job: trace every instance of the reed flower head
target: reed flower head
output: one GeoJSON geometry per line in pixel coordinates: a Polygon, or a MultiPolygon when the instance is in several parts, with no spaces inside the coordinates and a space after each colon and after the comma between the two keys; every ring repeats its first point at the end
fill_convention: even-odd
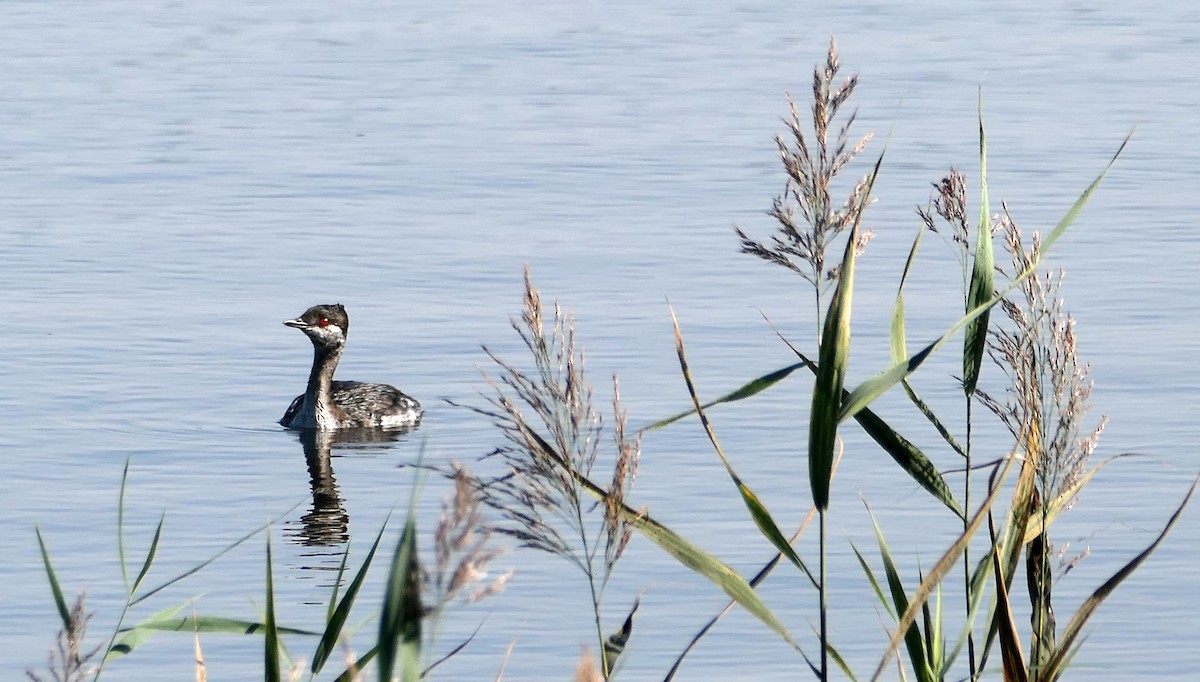
{"type": "MultiPolygon", "coordinates": [[[[1025,278],[1015,295],[1002,301],[1001,307],[1010,324],[993,328],[988,352],[1009,378],[1007,401],[999,401],[981,392],[980,399],[1004,422],[1036,469],[1039,496],[1043,504],[1061,504],[1065,508],[1073,504],[1073,488],[1085,471],[1088,458],[1094,450],[1106,422],[1104,416],[1094,425],[1085,425],[1092,388],[1088,364],[1079,359],[1073,319],[1065,310],[1060,295],[1063,272],[1045,271],[1025,278]]],[[[1005,206],[999,222],[1015,276],[1036,266],[1040,253],[1040,238],[1036,233],[1028,249],[1023,245],[1021,233],[1005,206]]]]}
{"type": "Polygon", "coordinates": [[[613,403],[615,452],[611,484],[603,498],[603,513],[593,522],[595,508],[585,487],[597,463],[605,422],[592,403],[592,388],[585,378],[583,354],[576,349],[574,320],[555,303],[552,322],[545,320],[542,300],[526,268],[524,305],[521,317],[511,323],[529,351],[534,367],[525,372],[484,348],[499,370],[495,376],[484,374],[492,393],[486,396],[489,408],[470,408],[490,418],[507,440],[489,456],[502,460],[505,471],[491,477],[474,477],[470,479],[481,503],[500,515],[493,529],[516,539],[521,545],[563,556],[603,585],[632,535],[621,510],[637,473],[641,437],[629,438],[615,375],[613,403]],[[596,571],[591,563],[599,540],[592,536],[597,522],[604,546],[603,572],[596,571]]]}
{"type": "MultiPolygon", "coordinates": [[[[851,142],[850,131],[857,114],[852,112],[838,128],[835,121],[841,108],[851,96],[858,82],[857,75],[850,76],[837,85],[836,80],[840,67],[835,43],[831,40],[824,65],[814,69],[811,143],[806,131],[808,127],[790,94],[786,136],[777,136],[776,141],[788,179],[782,194],[775,199],[769,213],[778,224],[777,233],[764,243],[752,238],[739,228],[735,227],[742,251],[794,271],[815,287],[819,298],[823,281],[837,278],[838,271],[827,264],[827,250],[833,239],[853,224],[867,203],[868,177],[863,177],[855,183],[847,199],[835,205],[831,189],[834,179],[852,159],[864,150],[873,134],[868,134],[855,142],[851,142]]],[[[870,236],[862,236],[857,248],[864,247],[870,236]]]]}
{"type": "MultiPolygon", "coordinates": [[[[91,662],[101,649],[100,644],[86,653],[81,649],[92,614],[85,612],[85,595],[80,593],[68,614],[68,619],[58,634],[54,648],[50,650],[48,664],[49,678],[55,682],[80,682],[92,676],[94,669],[91,662]]],[[[42,682],[43,678],[32,671],[26,670],[27,677],[34,682],[42,682]]]]}

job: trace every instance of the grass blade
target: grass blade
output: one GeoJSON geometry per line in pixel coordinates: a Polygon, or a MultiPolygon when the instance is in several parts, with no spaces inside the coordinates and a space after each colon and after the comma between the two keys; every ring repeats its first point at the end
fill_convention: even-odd
{"type": "Polygon", "coordinates": [[[125,631],[125,635],[111,645],[105,657],[105,662],[127,655],[147,641],[159,629],[147,626],[152,623],[173,620],[182,609],[187,606],[189,602],[184,602],[175,606],[170,607],[151,616],[142,622],[125,631]]]}
{"type": "Polygon", "coordinates": [[[378,644],[378,675],[380,680],[391,680],[394,672],[398,666],[400,679],[404,682],[416,682],[420,677],[421,620],[423,611],[420,601],[420,580],[417,560],[416,529],[414,514],[410,511],[402,534],[397,546],[389,575],[379,627],[378,644]]]}
{"type": "MultiPolygon", "coordinates": [[[[1011,581],[1006,579],[1005,570],[999,552],[991,552],[996,599],[996,612],[994,618],[998,632],[1003,670],[1004,680],[1014,682],[1028,682],[1028,675],[1009,596],[1008,586],[1011,581]]],[[[994,525],[993,515],[988,511],[988,525],[992,548],[998,547],[998,542],[994,525]]]]}
{"type": "MultiPolygon", "coordinates": [[[[387,525],[387,520],[385,520],[365,559],[341,600],[337,602],[336,607],[332,604],[328,617],[326,628],[314,653],[310,669],[313,674],[319,673],[333,651],[340,637],[353,605],[380,543],[387,525]]],[[[343,567],[346,559],[343,558],[343,567]]]]}
{"type": "Polygon", "coordinates": [[[130,459],[127,457],[123,470],[119,492],[117,514],[117,535],[118,555],[122,579],[127,594],[132,594],[133,590],[129,583],[124,544],[124,502],[130,464],[130,459]]]}
{"type": "Polygon", "coordinates": [[[266,563],[266,602],[264,620],[264,677],[267,682],[277,682],[281,679],[279,658],[280,650],[279,635],[275,618],[271,537],[268,529],[267,540],[266,563]]]}
{"type": "MultiPolygon", "coordinates": [[[[751,397],[773,386],[798,369],[805,366],[804,361],[774,371],[759,377],[745,384],[737,389],[701,406],[705,409],[721,404],[738,401],[751,397]]],[[[692,408],[644,427],[640,431],[644,432],[661,428],[696,413],[696,409],[692,408]]]]}
{"type": "Polygon", "coordinates": [[[828,508],[830,480],[838,422],[837,416],[840,408],[850,344],[850,317],[852,301],[855,254],[860,215],[849,234],[837,286],[827,314],[819,349],[819,360],[813,392],[809,430],[808,464],[810,485],[814,503],[821,512],[828,508]]]}
{"type": "MultiPolygon", "coordinates": [[[[971,311],[988,302],[994,295],[994,257],[993,253],[990,209],[988,195],[986,159],[986,135],[983,120],[982,93],[979,102],[980,190],[980,206],[972,274],[969,286],[966,310],[971,311]]],[[[963,386],[965,394],[970,397],[975,392],[986,346],[990,312],[990,307],[966,326],[963,356],[963,386]]]]}
{"type": "Polygon", "coordinates": [[[129,602],[129,606],[135,605],[147,599],[151,596],[200,571],[227,553],[263,531],[269,529],[271,525],[290,515],[302,502],[298,503],[273,520],[268,522],[253,530],[224,548],[211,557],[149,591],[145,594],[129,602]]]}
{"type": "MultiPolygon", "coordinates": [[[[266,627],[265,623],[231,618],[211,616],[190,615],[182,617],[165,617],[161,619],[154,617],[122,631],[129,632],[140,629],[168,632],[198,632],[204,634],[226,634],[259,635],[265,634],[266,627]]],[[[280,626],[276,623],[276,630],[278,634],[309,636],[317,637],[322,633],[316,631],[280,626]]]]}
{"type": "MultiPolygon", "coordinates": [[[[129,596],[134,595],[148,573],[154,560],[160,540],[165,520],[165,512],[161,515],[158,523],[145,559],[138,575],[129,590],[129,596]]],[[[124,559],[122,559],[122,564],[124,567],[124,559]]]]}
{"type": "Polygon", "coordinates": [[[71,627],[70,611],[67,605],[55,572],[53,568],[45,542],[39,526],[35,524],[35,530],[44,567],[52,593],[63,627],[64,631],[70,631],[71,627]]]}
{"type": "Polygon", "coordinates": [[[926,228],[922,225],[919,229],[908,254],[897,291],[889,334],[889,339],[893,362],[898,362],[907,356],[906,345],[906,328],[903,289],[915,261],[916,254],[926,228]]]}
{"type": "Polygon", "coordinates": [[[699,415],[701,423],[720,460],[739,492],[758,529],[776,548],[805,574],[815,587],[817,583],[815,578],[778,527],[770,513],[752,490],[742,480],[733,467],[720,444],[700,402],[689,367],[680,328],[673,307],[670,311],[673,324],[676,349],[682,373],[695,410],[699,415]]]}

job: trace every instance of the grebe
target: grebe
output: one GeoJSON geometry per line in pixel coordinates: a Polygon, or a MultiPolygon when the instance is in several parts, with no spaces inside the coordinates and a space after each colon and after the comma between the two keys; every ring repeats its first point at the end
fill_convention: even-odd
{"type": "Polygon", "coordinates": [[[313,306],[298,318],[284,321],[284,325],[300,329],[308,336],[314,347],[314,360],[305,393],[295,398],[278,423],[288,428],[328,430],[369,427],[398,428],[414,426],[421,419],[422,411],[419,402],[390,385],[332,380],[347,339],[349,317],[341,304],[313,306]]]}

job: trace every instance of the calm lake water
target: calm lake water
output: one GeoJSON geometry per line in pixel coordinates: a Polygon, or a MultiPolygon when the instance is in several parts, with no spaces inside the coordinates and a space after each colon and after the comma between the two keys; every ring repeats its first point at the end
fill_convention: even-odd
{"type": "MultiPolygon", "coordinates": [[[[87,590],[94,642],[111,629],[124,599],[115,530],[121,471],[130,462],[125,536],[134,572],[161,515],[166,529],[148,585],[162,584],[272,518],[277,602],[281,623],[315,628],[346,542],[356,565],[390,511],[408,508],[416,459],[469,461],[499,443],[486,421],[443,400],[477,403],[484,342],[511,360],[525,360],[507,318],[519,310],[524,263],[545,295],[574,310],[601,406],[614,370],[635,425],[681,410],[687,399],[674,357],[666,299],[677,309],[701,392],[711,397],[792,361],[758,309],[804,349],[813,349],[810,292],[798,278],[737,253],[732,224],[765,237],[773,227],[763,212],[784,184],[773,141],[791,89],[805,103],[813,65],[836,34],[847,73],[860,72],[858,131],[877,131],[871,154],[888,149],[855,302],[854,383],[887,364],[886,326],[900,268],[933,183],[955,164],[977,185],[976,93],[983,88],[993,206],[1003,197],[1026,232],[1050,229],[1135,125],[1133,143],[1055,255],[1096,385],[1093,404],[1111,420],[1096,457],[1142,452],[1106,467],[1056,529],[1056,540],[1092,554],[1057,586],[1060,627],[1089,592],[1154,539],[1200,465],[1196,452],[1200,299],[1195,296],[1200,164],[1200,11],[1186,3],[1142,2],[1100,10],[1083,3],[1030,3],[974,10],[931,3],[564,3],[152,2],[5,2],[0,14],[0,289],[4,304],[0,453],[8,469],[0,493],[10,519],[0,539],[0,679],[43,665],[58,623],[33,534],[40,524],[67,593],[87,590]],[[392,443],[337,446],[327,468],[310,467],[298,437],[273,424],[305,381],[311,350],[303,336],[279,324],[317,302],[344,302],[355,324],[339,377],[395,382],[428,406],[421,429],[392,443]]],[[[886,636],[871,592],[848,548],[851,540],[872,555],[868,500],[914,585],[917,562],[929,567],[954,535],[953,521],[851,427],[832,515],[833,638],[860,675],[870,674],[886,636]]],[[[443,652],[484,623],[476,641],[438,674],[448,679],[567,679],[591,634],[585,586],[576,570],[552,558],[513,551],[494,565],[517,573],[504,595],[452,614],[438,643],[443,652]]],[[[1200,661],[1194,637],[1200,602],[1200,525],[1192,508],[1157,554],[1097,614],[1073,676],[1090,680],[1193,680],[1200,661]]],[[[696,423],[648,435],[633,502],[749,575],[770,557],[696,423]]],[[[612,625],[637,594],[642,602],[624,678],[659,680],[696,629],[724,603],[723,595],[648,543],[635,538],[607,593],[612,625]]],[[[807,510],[805,432],[808,380],[799,376],[757,400],[714,411],[715,426],[740,473],[788,528],[807,510]]],[[[194,597],[195,613],[255,619],[263,602],[265,538],[261,535],[134,609],[131,622],[194,597]]],[[[687,659],[683,679],[795,679],[805,663],[755,620],[736,611],[687,659]]],[[[958,316],[958,268],[945,244],[927,238],[908,289],[911,343],[936,337],[958,316]]],[[[186,634],[162,634],[108,670],[111,680],[191,679],[193,640],[186,634]]],[[[202,642],[210,680],[261,677],[261,639],[208,634],[202,642]]],[[[762,588],[769,604],[812,652],[815,595],[783,568],[762,588]]],[[[917,375],[919,389],[952,423],[962,425],[956,341],[917,375]]],[[[879,409],[948,470],[959,463],[899,395],[886,396],[879,409]]],[[[417,505],[427,534],[446,486],[428,480],[417,505]]],[[[994,428],[979,441],[991,457],[1008,447],[994,428]]],[[[291,653],[306,660],[316,643],[294,638],[291,653]]],[[[377,599],[384,571],[377,570],[366,592],[377,599]]]]}

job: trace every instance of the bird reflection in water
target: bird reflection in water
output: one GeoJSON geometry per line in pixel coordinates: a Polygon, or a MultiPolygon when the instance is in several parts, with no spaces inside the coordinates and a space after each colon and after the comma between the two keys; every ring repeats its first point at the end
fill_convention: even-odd
{"type": "MultiPolygon", "coordinates": [[[[312,547],[333,547],[343,545],[349,541],[349,516],[345,509],[333,471],[332,449],[372,444],[383,444],[395,442],[413,429],[412,427],[394,429],[360,428],[326,431],[309,429],[298,432],[310,476],[312,499],[312,507],[296,521],[286,523],[285,535],[297,544],[312,547]]],[[[331,554],[339,558],[343,552],[339,551],[331,554]]]]}

